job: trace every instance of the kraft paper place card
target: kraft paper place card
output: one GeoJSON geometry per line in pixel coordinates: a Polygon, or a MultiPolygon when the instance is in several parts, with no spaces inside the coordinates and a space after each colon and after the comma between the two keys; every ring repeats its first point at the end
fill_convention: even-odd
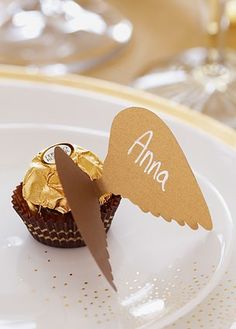
{"type": "Polygon", "coordinates": [[[123,110],[114,118],[111,129],[108,153],[105,159],[102,178],[98,181],[93,182],[87,178],[85,174],[81,174],[81,170],[75,166],[69,156],[60,149],[56,148],[55,155],[57,168],[61,182],[75,221],[90,251],[102,272],[112,287],[116,290],[113,279],[107,248],[106,235],[102,224],[98,207],[97,190],[101,193],[112,193],[127,198],[145,212],[151,212],[156,218],[160,216],[167,221],[175,220],[180,225],[188,225],[194,230],[198,229],[199,225],[208,230],[212,230],[212,222],[209,210],[201,190],[184,154],[175,137],[166,124],[154,113],[146,109],[133,107],[123,110]]]}

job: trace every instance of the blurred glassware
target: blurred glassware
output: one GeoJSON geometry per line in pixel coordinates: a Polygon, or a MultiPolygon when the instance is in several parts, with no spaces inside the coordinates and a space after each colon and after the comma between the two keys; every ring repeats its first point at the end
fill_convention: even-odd
{"type": "Polygon", "coordinates": [[[230,24],[233,28],[234,27],[236,26],[236,0],[228,0],[226,6],[226,14],[229,18],[230,24]]]}
{"type": "Polygon", "coordinates": [[[209,18],[207,27],[207,31],[209,36],[209,44],[208,48],[196,48],[190,49],[179,55],[158,65],[153,69],[140,76],[134,81],[133,86],[137,88],[146,90],[185,105],[193,109],[213,117],[232,127],[236,128],[236,51],[225,49],[224,41],[225,41],[224,35],[229,25],[229,20],[226,14],[226,8],[227,0],[205,0],[205,5],[208,5],[209,18]]]}
{"type": "Polygon", "coordinates": [[[132,34],[132,24],[114,8],[102,0],[13,0],[2,0],[0,4],[0,62],[6,64],[12,64],[29,66],[47,73],[56,74],[62,74],[68,72],[80,72],[88,69],[103,61],[107,60],[119,52],[130,39],[132,34]]]}

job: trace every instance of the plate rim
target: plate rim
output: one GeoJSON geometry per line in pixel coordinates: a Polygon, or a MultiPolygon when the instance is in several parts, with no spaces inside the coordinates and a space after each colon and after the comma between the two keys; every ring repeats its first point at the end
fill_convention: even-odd
{"type": "Polygon", "coordinates": [[[132,102],[138,106],[149,107],[151,111],[165,113],[182,121],[183,122],[188,124],[196,129],[204,131],[207,134],[216,138],[225,144],[236,149],[236,131],[229,127],[206,115],[199,112],[195,112],[184,106],[144,91],[142,91],[116,83],[86,76],[71,74],[60,76],[59,75],[55,76],[42,74],[31,68],[24,68],[16,66],[0,65],[0,80],[22,81],[26,82],[37,83],[48,85],[54,85],[72,88],[100,94],[120,99],[125,101],[132,102]]]}

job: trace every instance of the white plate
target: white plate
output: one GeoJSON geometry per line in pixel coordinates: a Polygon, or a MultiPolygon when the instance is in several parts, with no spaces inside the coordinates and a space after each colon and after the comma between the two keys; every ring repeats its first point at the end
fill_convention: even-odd
{"type": "MultiPolygon", "coordinates": [[[[55,85],[19,82],[2,79],[0,91],[1,112],[0,141],[2,156],[0,167],[1,197],[3,204],[2,219],[0,223],[0,258],[2,263],[0,275],[0,328],[47,328],[51,327],[64,328],[135,328],[160,328],[175,321],[199,304],[218,283],[227,266],[232,248],[233,226],[230,214],[236,214],[233,196],[236,189],[236,174],[233,170],[236,157],[236,152],[207,134],[163,113],[159,113],[171,127],[184,150],[201,186],[210,208],[214,223],[214,230],[208,233],[202,229],[196,232],[162,220],[153,218],[150,214],[144,214],[136,207],[124,199],[119,208],[108,236],[109,247],[114,274],[119,291],[118,299],[99,274],[98,270],[86,248],[71,250],[60,250],[46,247],[38,243],[31,238],[19,218],[12,209],[10,202],[11,191],[21,180],[32,156],[39,150],[50,144],[63,141],[77,143],[93,150],[103,158],[107,148],[107,135],[114,115],[125,106],[136,105],[140,102],[94,90],[94,86],[81,90],[55,85]]],[[[151,108],[158,109],[172,106],[156,102],[151,108]]],[[[146,107],[150,107],[148,100],[146,107]]]]}

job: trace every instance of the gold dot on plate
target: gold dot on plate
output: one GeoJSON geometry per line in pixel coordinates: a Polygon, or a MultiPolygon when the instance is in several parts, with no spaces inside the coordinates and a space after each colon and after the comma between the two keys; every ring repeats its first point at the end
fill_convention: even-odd
{"type": "Polygon", "coordinates": [[[67,286],[69,284],[67,283],[65,281],[64,286],[67,286]]]}
{"type": "Polygon", "coordinates": [[[84,297],[87,297],[89,295],[85,294],[84,293],[84,297]]]}
{"type": "Polygon", "coordinates": [[[46,261],[51,262],[51,260],[49,259],[46,261]]]}
{"type": "Polygon", "coordinates": [[[90,302],[90,305],[93,305],[93,302],[90,302]]]}
{"type": "Polygon", "coordinates": [[[44,253],[47,253],[49,251],[45,250],[44,253]]]}
{"type": "Polygon", "coordinates": [[[99,292],[95,291],[93,292],[96,294],[99,292]]]}
{"type": "Polygon", "coordinates": [[[99,274],[98,273],[98,277],[101,277],[103,275],[99,274]]]}
{"type": "Polygon", "coordinates": [[[85,307],[84,310],[87,310],[87,307],[85,307]]]}
{"type": "Polygon", "coordinates": [[[79,300],[76,302],[81,303],[82,303],[82,300],[79,300]]]}
{"type": "Polygon", "coordinates": [[[51,287],[54,289],[57,287],[53,286],[51,287]]]}
{"type": "Polygon", "coordinates": [[[67,296],[63,296],[63,299],[67,299],[67,296]]]}
{"type": "Polygon", "coordinates": [[[37,272],[38,270],[39,269],[34,269],[34,272],[37,272]]]}
{"type": "Polygon", "coordinates": [[[72,276],[74,274],[70,273],[69,276],[72,276]]]}
{"type": "Polygon", "coordinates": [[[83,283],[86,285],[89,283],[86,281],[83,283]]]}
{"type": "Polygon", "coordinates": [[[105,291],[108,291],[110,289],[106,288],[105,291]]]}
{"type": "Polygon", "coordinates": [[[54,275],[53,278],[54,280],[56,277],[56,275],[54,275]]]}

